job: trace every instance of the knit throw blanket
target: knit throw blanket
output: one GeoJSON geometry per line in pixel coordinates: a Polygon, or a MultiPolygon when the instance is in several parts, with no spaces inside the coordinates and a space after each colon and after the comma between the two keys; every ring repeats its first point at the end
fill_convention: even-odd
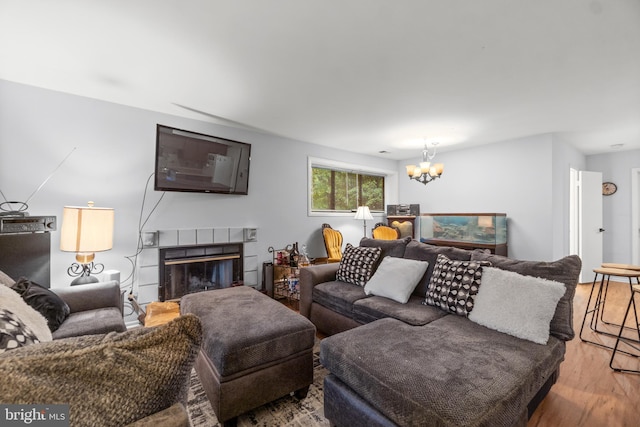
{"type": "Polygon", "coordinates": [[[180,316],[166,325],[153,328],[140,328],[121,333],[112,333],[71,338],[22,347],[0,355],[0,402],[7,404],[70,404],[70,423],[74,426],[109,426],[124,425],[166,408],[177,402],[186,402],[190,373],[201,342],[202,330],[199,319],[192,315],[180,316]]]}

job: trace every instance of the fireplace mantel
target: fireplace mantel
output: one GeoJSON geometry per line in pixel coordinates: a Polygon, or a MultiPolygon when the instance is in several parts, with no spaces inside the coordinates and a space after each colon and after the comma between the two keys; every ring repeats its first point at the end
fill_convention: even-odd
{"type": "Polygon", "coordinates": [[[160,249],[173,247],[220,244],[231,243],[243,243],[242,265],[244,286],[258,287],[258,265],[256,228],[222,227],[215,228],[148,230],[142,231],[143,239],[143,248],[139,256],[137,286],[137,301],[142,306],[158,299],[160,249]]]}

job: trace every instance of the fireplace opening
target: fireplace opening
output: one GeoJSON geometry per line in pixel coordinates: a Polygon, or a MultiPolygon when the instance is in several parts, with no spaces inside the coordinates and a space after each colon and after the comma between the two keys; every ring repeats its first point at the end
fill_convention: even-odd
{"type": "Polygon", "coordinates": [[[159,276],[158,297],[159,301],[178,299],[187,294],[215,289],[227,288],[233,286],[243,285],[243,267],[242,263],[243,255],[242,243],[232,243],[230,244],[217,244],[202,246],[188,246],[161,248],[159,252],[159,276]]]}

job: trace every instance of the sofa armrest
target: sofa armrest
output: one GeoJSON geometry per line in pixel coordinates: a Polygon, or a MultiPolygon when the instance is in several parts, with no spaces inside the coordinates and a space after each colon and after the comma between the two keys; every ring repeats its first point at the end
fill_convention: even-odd
{"type": "Polygon", "coordinates": [[[313,287],[321,283],[335,280],[336,274],[340,263],[330,263],[328,264],[321,264],[300,269],[300,314],[308,318],[310,317],[310,313],[312,300],[313,287]]]}
{"type": "Polygon", "coordinates": [[[55,288],[51,289],[67,303],[70,308],[71,313],[103,308],[110,307],[116,307],[123,313],[123,300],[120,288],[118,282],[114,281],[110,281],[72,286],[65,288],[55,288]]]}

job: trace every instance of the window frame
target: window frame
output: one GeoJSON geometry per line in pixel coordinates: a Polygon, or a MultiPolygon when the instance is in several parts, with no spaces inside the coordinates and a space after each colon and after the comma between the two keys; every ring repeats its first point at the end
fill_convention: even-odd
{"type": "MultiPolygon", "coordinates": [[[[385,180],[384,187],[384,201],[385,207],[389,204],[393,204],[397,197],[398,172],[394,170],[390,170],[379,168],[315,157],[308,157],[307,196],[307,212],[308,216],[325,217],[352,217],[355,211],[351,212],[337,211],[312,211],[312,195],[313,191],[312,186],[313,182],[312,177],[312,167],[324,168],[344,172],[358,173],[383,176],[385,180]]],[[[372,216],[383,216],[387,211],[372,211],[372,216]]]]}

